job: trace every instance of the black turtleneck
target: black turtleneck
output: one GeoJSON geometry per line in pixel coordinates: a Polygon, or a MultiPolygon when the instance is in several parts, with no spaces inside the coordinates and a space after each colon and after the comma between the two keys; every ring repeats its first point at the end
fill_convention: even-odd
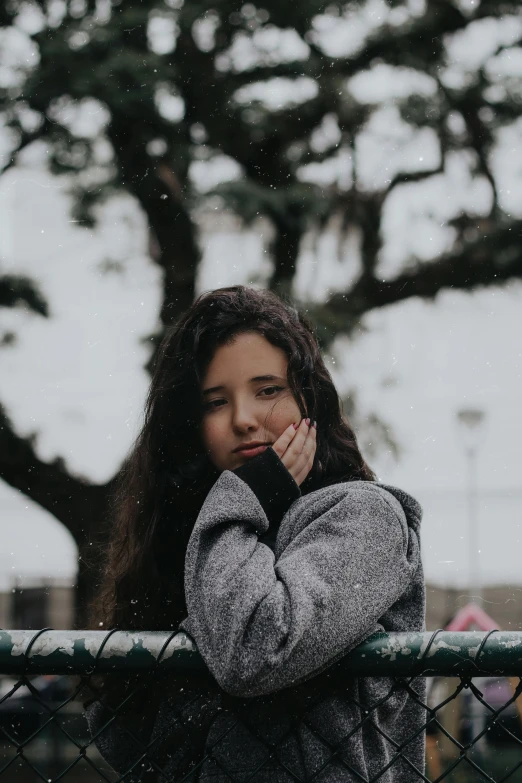
{"type": "Polygon", "coordinates": [[[249,459],[242,465],[232,471],[247,484],[257,497],[269,521],[269,530],[259,540],[273,550],[280,523],[284,515],[294,501],[304,494],[273,448],[269,446],[265,451],[249,459]]]}

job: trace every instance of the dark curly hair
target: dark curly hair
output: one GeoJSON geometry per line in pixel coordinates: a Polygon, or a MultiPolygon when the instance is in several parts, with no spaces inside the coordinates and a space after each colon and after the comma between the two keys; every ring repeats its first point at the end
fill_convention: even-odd
{"type": "Polygon", "coordinates": [[[128,630],[174,630],[186,615],[183,584],[184,556],[190,534],[201,505],[219,473],[205,454],[199,434],[199,425],[202,415],[201,380],[217,348],[232,341],[240,333],[255,331],[287,355],[288,383],[303,417],[309,416],[318,422],[316,455],[312,469],[301,487],[302,494],[333,483],[356,480],[375,480],[375,476],[361,455],[355,435],[342,409],[342,404],[322,357],[313,325],[290,301],[270,291],[242,285],[235,285],[203,293],[166,333],[157,353],[145,407],[144,423],[116,479],[111,502],[112,527],[102,580],[90,608],[89,628],[118,628],[128,630]]]}

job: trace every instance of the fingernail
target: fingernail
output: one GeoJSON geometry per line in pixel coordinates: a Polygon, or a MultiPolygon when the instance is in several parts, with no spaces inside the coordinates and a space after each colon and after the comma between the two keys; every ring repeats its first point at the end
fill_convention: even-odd
{"type": "Polygon", "coordinates": [[[296,431],[296,429],[297,429],[299,425],[297,423],[293,423],[293,425],[292,425],[296,431]]]}
{"type": "Polygon", "coordinates": [[[317,429],[317,423],[318,422],[314,421],[312,426],[317,429]]]}
{"type": "Polygon", "coordinates": [[[310,426],[310,418],[306,418],[305,420],[307,425],[310,426]]]}

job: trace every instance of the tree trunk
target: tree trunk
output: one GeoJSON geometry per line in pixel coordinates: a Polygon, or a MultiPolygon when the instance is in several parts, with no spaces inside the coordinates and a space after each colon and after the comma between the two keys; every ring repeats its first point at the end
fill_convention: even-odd
{"type": "Polygon", "coordinates": [[[198,244],[196,227],[184,203],[185,177],[183,172],[176,173],[166,157],[158,160],[150,157],[144,148],[142,138],[136,138],[131,124],[124,118],[112,118],[108,133],[118,161],[123,183],[135,196],[146,214],[152,237],[152,259],[163,269],[163,301],[159,317],[164,327],[174,322],[177,316],[191,306],[195,297],[195,282],[197,269],[201,256],[198,244]]]}
{"type": "Polygon", "coordinates": [[[272,243],[271,252],[274,262],[274,268],[273,273],[268,283],[269,289],[280,295],[291,295],[292,284],[296,271],[296,267],[302,235],[302,231],[299,227],[281,223],[274,223],[275,231],[275,236],[272,243]]]}
{"type": "MultiPolygon", "coordinates": [[[[79,630],[87,628],[87,624],[90,620],[90,602],[101,579],[103,565],[110,533],[111,523],[108,513],[109,490],[107,491],[105,509],[97,518],[92,520],[89,527],[89,534],[81,542],[77,542],[78,546],[78,569],[76,582],[74,607],[75,611],[75,629],[79,630]]],[[[99,630],[105,630],[102,625],[99,630]]]]}

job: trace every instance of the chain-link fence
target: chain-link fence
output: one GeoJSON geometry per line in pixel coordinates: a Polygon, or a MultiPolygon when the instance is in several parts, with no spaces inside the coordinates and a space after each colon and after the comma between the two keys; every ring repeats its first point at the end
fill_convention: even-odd
{"type": "Polygon", "coordinates": [[[255,717],[266,707],[267,697],[235,698],[219,689],[191,641],[184,633],[44,631],[0,631],[0,783],[127,781],[154,782],[210,780],[247,781],[395,781],[394,766],[404,759],[407,742],[400,742],[375,722],[376,710],[389,706],[391,717],[398,704],[404,712],[406,700],[418,706],[412,714],[423,715],[419,723],[408,727],[408,742],[425,736],[425,770],[408,765],[408,780],[443,781],[522,781],[522,632],[443,632],[375,634],[332,667],[303,685],[284,689],[274,696],[290,718],[285,732],[276,738],[255,717]],[[329,691],[334,698],[357,701],[349,684],[373,677],[385,686],[379,702],[353,704],[361,718],[332,743],[330,727],[311,720],[315,704],[329,691]],[[312,774],[300,771],[281,750],[290,737],[305,726],[322,745],[322,760],[312,774]],[[354,764],[350,749],[370,725],[388,745],[386,765],[366,776],[354,764]],[[227,764],[227,744],[237,729],[248,731],[249,767],[240,771],[227,764]],[[168,705],[163,731],[156,731],[160,703],[168,705]]]}

